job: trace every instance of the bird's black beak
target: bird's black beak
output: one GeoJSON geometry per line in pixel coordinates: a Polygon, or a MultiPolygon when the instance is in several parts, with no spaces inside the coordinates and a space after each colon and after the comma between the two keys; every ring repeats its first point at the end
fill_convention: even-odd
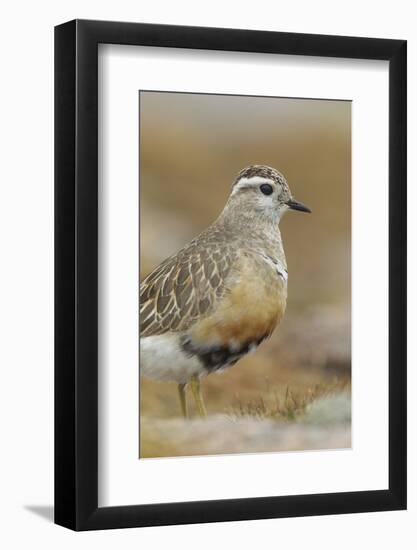
{"type": "Polygon", "coordinates": [[[311,210],[306,206],[302,203],[291,199],[285,204],[287,204],[289,208],[295,210],[303,212],[311,213],[311,210]]]}

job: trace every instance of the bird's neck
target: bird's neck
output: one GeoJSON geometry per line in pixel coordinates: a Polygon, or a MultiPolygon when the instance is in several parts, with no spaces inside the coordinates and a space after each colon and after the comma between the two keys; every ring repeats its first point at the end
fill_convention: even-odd
{"type": "Polygon", "coordinates": [[[256,213],[244,211],[240,212],[226,207],[216,221],[215,224],[227,238],[239,240],[247,247],[267,252],[270,256],[280,260],[285,265],[285,255],[281,235],[279,228],[279,219],[273,216],[261,215],[257,212],[256,213]]]}

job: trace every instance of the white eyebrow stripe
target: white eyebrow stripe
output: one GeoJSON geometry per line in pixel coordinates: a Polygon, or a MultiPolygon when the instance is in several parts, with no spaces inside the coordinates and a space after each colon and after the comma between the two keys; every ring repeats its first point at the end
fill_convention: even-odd
{"type": "Polygon", "coordinates": [[[239,190],[243,188],[267,183],[270,184],[275,185],[275,181],[270,178],[259,176],[253,176],[249,178],[244,177],[239,180],[235,185],[232,192],[232,195],[236,193],[239,190]]]}
{"type": "Polygon", "coordinates": [[[272,267],[276,270],[277,274],[286,282],[288,281],[288,273],[287,269],[283,267],[275,260],[269,256],[261,252],[258,252],[258,255],[272,267]]]}

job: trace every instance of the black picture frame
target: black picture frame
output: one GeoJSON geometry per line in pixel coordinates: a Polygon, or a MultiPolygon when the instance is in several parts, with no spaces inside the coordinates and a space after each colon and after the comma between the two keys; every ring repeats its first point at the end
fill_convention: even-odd
{"type": "Polygon", "coordinates": [[[55,523],[76,530],[85,530],[332,514],[406,509],[406,44],[405,40],[396,40],[210,28],[205,28],[97,21],[74,20],[55,27],[55,523]],[[104,43],[312,56],[382,60],[389,60],[389,489],[383,490],[175,503],[110,507],[98,507],[98,314],[98,45],[104,43]]]}

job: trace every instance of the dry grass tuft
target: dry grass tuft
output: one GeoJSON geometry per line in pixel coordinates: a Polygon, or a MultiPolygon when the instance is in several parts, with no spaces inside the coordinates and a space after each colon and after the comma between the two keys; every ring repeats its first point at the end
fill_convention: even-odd
{"type": "Polygon", "coordinates": [[[254,399],[245,403],[236,397],[234,404],[229,408],[228,413],[232,419],[247,418],[253,418],[261,420],[269,419],[277,421],[285,421],[287,422],[299,420],[306,414],[307,407],[318,399],[331,396],[342,393],[350,393],[350,381],[346,379],[341,380],[337,379],[329,383],[318,383],[306,389],[290,388],[288,385],[283,388],[269,387],[269,383],[265,393],[254,399]]]}

